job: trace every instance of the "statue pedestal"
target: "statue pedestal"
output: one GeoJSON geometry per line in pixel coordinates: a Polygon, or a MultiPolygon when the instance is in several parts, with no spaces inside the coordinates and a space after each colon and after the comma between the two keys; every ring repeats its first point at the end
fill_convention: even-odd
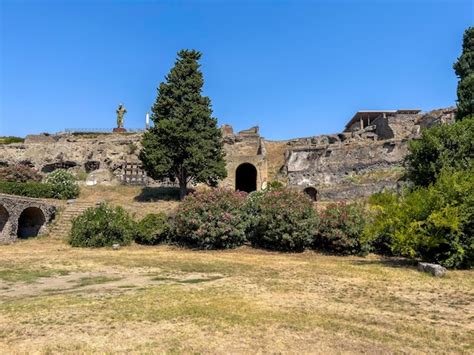
{"type": "Polygon", "coordinates": [[[128,131],[124,128],[114,128],[113,131],[113,133],[124,133],[128,131]]]}

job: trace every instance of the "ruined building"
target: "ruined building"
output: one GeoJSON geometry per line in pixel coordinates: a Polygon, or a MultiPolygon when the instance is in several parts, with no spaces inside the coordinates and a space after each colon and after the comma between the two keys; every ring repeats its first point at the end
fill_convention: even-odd
{"type": "MultiPolygon", "coordinates": [[[[359,111],[350,119],[341,133],[277,141],[267,140],[260,136],[258,126],[234,134],[232,127],[227,125],[221,126],[225,145],[228,176],[221,182],[222,186],[249,192],[262,189],[268,182],[277,180],[291,187],[303,190],[315,199],[350,199],[365,196],[385,188],[395,188],[399,187],[409,140],[419,137],[422,128],[453,121],[455,108],[448,108],[425,113],[415,110],[397,110],[359,111]]],[[[59,168],[64,168],[84,177],[86,185],[119,183],[151,185],[156,184],[141,170],[138,154],[140,147],[141,133],[119,134],[85,133],[60,133],[27,136],[24,143],[0,145],[0,165],[22,164],[33,167],[46,174],[59,168]]]]}

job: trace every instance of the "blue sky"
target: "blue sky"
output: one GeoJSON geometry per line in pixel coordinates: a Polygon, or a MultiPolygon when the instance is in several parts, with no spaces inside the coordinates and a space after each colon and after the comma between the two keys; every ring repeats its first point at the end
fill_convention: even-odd
{"type": "Polygon", "coordinates": [[[115,108],[122,101],[128,110],[125,120],[125,127],[139,128],[144,126],[144,116],[155,100],[157,87],[174,63],[177,50],[191,47],[203,52],[202,67],[205,78],[204,94],[211,98],[215,115],[221,124],[229,123],[238,131],[257,124],[267,139],[281,139],[339,132],[357,109],[419,108],[424,110],[455,105],[457,80],[451,66],[460,53],[463,31],[474,22],[473,0],[423,0],[257,1],[177,0],[173,1],[79,0],[0,0],[0,67],[0,135],[25,135],[29,133],[56,132],[68,128],[112,128],[115,124],[115,108]]]}

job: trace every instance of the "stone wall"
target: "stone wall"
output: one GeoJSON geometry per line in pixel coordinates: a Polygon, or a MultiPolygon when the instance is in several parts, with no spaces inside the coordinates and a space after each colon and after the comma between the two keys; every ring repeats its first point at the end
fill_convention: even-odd
{"type": "Polygon", "coordinates": [[[223,133],[225,145],[224,145],[227,174],[227,177],[221,182],[220,186],[234,189],[236,186],[236,172],[239,166],[243,164],[251,164],[257,169],[256,184],[257,191],[261,189],[264,183],[268,180],[267,157],[265,145],[265,141],[260,137],[257,126],[249,130],[240,132],[235,135],[229,125],[225,125],[226,130],[223,133]]]}
{"type": "MultiPolygon", "coordinates": [[[[349,130],[335,134],[298,138],[285,141],[269,141],[260,136],[258,126],[236,133],[229,124],[222,126],[228,176],[221,182],[221,186],[236,188],[236,170],[243,164],[251,164],[257,170],[255,186],[258,191],[269,181],[277,180],[299,189],[313,187],[317,189],[321,198],[335,199],[365,196],[384,188],[396,188],[400,174],[394,174],[402,165],[408,150],[408,141],[419,137],[422,128],[442,123],[449,123],[454,120],[455,108],[447,108],[424,113],[405,111],[391,111],[390,115],[377,117],[362,129],[357,129],[356,124],[349,130]],[[378,175],[378,181],[367,181],[366,177],[374,171],[388,172],[378,175]],[[353,182],[363,180],[363,184],[353,182]]],[[[140,149],[141,132],[136,134],[65,134],[28,136],[24,143],[0,145],[0,165],[15,164],[25,164],[37,169],[45,174],[57,168],[66,168],[73,172],[86,171],[90,176],[89,182],[106,183],[109,178],[103,178],[108,171],[120,181],[127,163],[139,163],[137,155],[140,149]]],[[[156,183],[147,178],[144,184],[148,185],[156,183]]]]}
{"type": "Polygon", "coordinates": [[[14,196],[4,194],[0,194],[0,244],[4,244],[13,242],[19,237],[26,237],[40,235],[44,232],[47,225],[54,217],[56,212],[56,206],[50,203],[37,199],[14,196]]]}
{"type": "Polygon", "coordinates": [[[24,143],[0,145],[0,163],[7,164],[23,164],[32,167],[45,174],[60,168],[64,168],[76,173],[83,171],[87,173],[101,169],[106,169],[110,171],[119,179],[123,173],[123,167],[128,162],[139,162],[138,155],[140,147],[141,134],[86,134],[82,135],[66,134],[47,135],[43,134],[35,136],[31,135],[26,138],[24,143]]]}

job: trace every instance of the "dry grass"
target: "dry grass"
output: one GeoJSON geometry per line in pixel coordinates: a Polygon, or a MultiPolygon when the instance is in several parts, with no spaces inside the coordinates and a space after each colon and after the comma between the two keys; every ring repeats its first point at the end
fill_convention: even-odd
{"type": "Polygon", "coordinates": [[[119,205],[123,207],[130,213],[134,215],[137,219],[142,218],[149,213],[164,212],[168,214],[172,213],[177,208],[179,193],[177,189],[167,188],[160,188],[118,185],[120,186],[82,186],[78,201],[85,202],[106,202],[115,205],[119,205]]]}
{"type": "Polygon", "coordinates": [[[132,246],[118,250],[72,248],[48,237],[0,247],[0,352],[84,353],[91,352],[249,353],[262,352],[320,353],[351,352],[385,353],[396,352],[472,352],[474,335],[474,280],[472,271],[451,271],[446,278],[439,279],[417,272],[407,261],[392,259],[326,256],[309,252],[298,254],[272,253],[243,247],[237,250],[200,252],[163,246],[159,247],[132,246]]]}

